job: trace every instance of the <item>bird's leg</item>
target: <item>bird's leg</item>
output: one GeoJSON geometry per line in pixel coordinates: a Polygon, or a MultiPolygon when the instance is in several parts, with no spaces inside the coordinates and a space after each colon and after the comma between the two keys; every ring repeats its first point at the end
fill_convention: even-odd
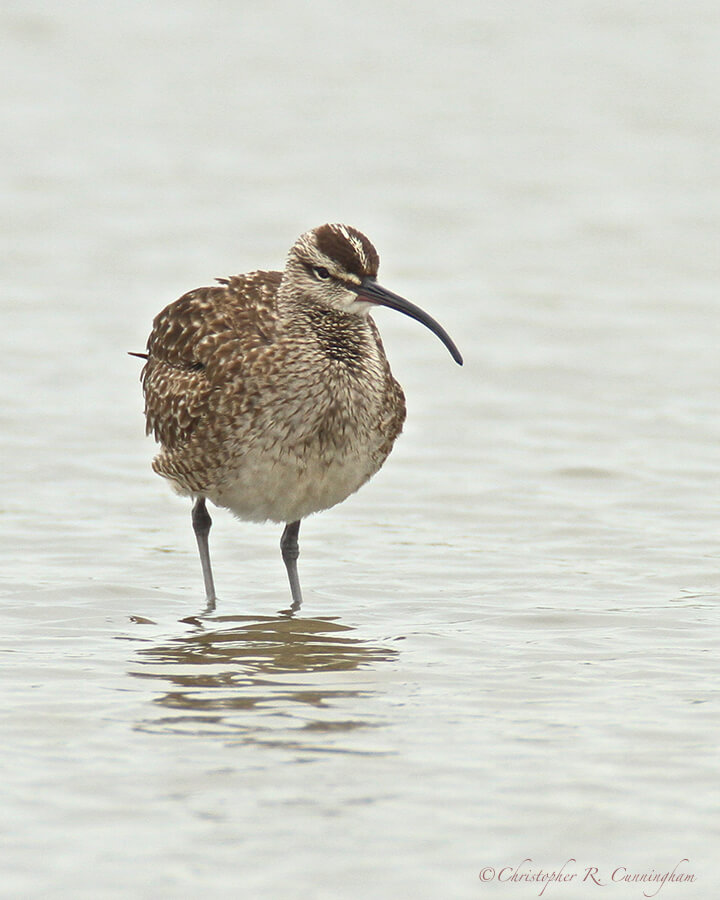
{"type": "Polygon", "coordinates": [[[297,569],[297,561],[299,554],[298,536],[300,524],[300,520],[287,524],[283,532],[280,544],[283,559],[287,570],[292,596],[292,611],[299,609],[302,602],[302,594],[297,569]]]}
{"type": "Polygon", "coordinates": [[[214,612],[216,596],[210,560],[208,538],[212,522],[211,518],[206,508],[205,497],[199,497],[194,504],[192,511],[192,523],[196,538],[201,562],[207,603],[206,612],[214,612]]]}

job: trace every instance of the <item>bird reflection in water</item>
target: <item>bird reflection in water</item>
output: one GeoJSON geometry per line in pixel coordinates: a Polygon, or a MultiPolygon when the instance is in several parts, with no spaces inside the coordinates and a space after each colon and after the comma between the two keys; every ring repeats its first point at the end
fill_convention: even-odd
{"type": "Polygon", "coordinates": [[[384,724],[369,713],[365,700],[371,694],[359,684],[366,682],[360,670],[396,659],[398,651],[382,645],[374,646],[350,634],[354,629],[331,618],[220,616],[184,619],[192,631],[137,650],[135,661],[139,665],[130,673],[138,678],[159,680],[171,686],[153,700],[171,714],[138,723],[138,730],[166,733],[209,734],[265,745],[356,752],[336,743],[350,731],[384,724]]]}

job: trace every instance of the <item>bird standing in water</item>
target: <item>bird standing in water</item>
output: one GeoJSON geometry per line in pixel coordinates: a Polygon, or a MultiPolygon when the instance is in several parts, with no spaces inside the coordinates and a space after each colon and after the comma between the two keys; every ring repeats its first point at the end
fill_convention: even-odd
{"type": "Polygon", "coordinates": [[[441,339],[457,363],[462,365],[462,357],[446,331],[423,310],[377,284],[378,254],[369,239],[352,227],[327,223],[300,236],[290,250],[284,272],[258,271],[219,280],[219,285],[193,290],[165,308],[155,319],[148,343],[142,375],[147,429],[162,446],[152,465],[178,492],[193,498],[192,522],[199,550],[209,611],[214,609],[216,597],[208,544],[211,521],[205,501],[227,508],[242,520],[283,522],[281,549],[296,610],[303,601],[297,569],[299,527],[303,518],[345,500],[381,468],[402,428],[405,417],[404,395],[389,366],[377,328],[369,312],[376,305],[391,307],[423,323],[441,339]]]}

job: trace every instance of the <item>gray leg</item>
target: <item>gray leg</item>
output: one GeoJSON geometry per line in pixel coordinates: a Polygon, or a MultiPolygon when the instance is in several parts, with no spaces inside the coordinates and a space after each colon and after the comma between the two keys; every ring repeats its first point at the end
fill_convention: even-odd
{"type": "Polygon", "coordinates": [[[199,497],[194,504],[192,511],[192,522],[198,546],[202,569],[207,601],[207,612],[214,611],[216,596],[210,560],[208,538],[212,522],[211,518],[206,508],[205,497],[199,497]]]}
{"type": "Polygon", "coordinates": [[[299,609],[302,602],[302,594],[297,569],[297,561],[299,554],[298,536],[300,524],[300,520],[286,524],[280,543],[282,555],[287,570],[292,596],[292,610],[299,609]]]}

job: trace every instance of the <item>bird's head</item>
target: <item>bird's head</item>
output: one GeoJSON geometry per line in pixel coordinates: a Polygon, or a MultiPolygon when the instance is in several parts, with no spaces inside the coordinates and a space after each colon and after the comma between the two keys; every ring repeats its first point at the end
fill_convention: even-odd
{"type": "Polygon", "coordinates": [[[455,360],[462,365],[462,357],[454,343],[442,326],[421,309],[403,298],[377,284],[379,257],[376,249],[367,237],[353,227],[339,224],[325,224],[301,235],[290,250],[284,276],[286,287],[296,297],[326,305],[343,313],[365,317],[373,306],[386,306],[397,310],[419,321],[435,333],[446,346],[455,360]]]}

